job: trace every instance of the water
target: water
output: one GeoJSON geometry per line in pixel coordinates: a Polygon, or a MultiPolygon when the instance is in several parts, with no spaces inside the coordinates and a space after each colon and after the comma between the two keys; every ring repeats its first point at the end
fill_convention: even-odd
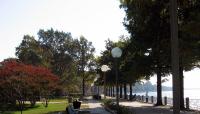
{"type": "MultiPolygon", "coordinates": [[[[200,88],[196,89],[185,89],[184,91],[184,95],[185,99],[187,97],[189,97],[190,101],[190,109],[193,109],[200,110],[200,88]]],[[[162,91],[162,97],[165,97],[166,96],[168,100],[167,99],[167,104],[170,105],[172,105],[172,100],[173,96],[172,91],[162,91]]],[[[157,97],[157,92],[148,92],[148,96],[152,96],[157,97]]],[[[138,93],[133,93],[133,94],[146,96],[147,93],[145,92],[142,92],[138,93]]],[[[157,99],[153,99],[155,100],[157,99]]],[[[155,102],[157,101],[153,101],[155,102]]]]}
{"type": "MultiPolygon", "coordinates": [[[[187,97],[189,97],[191,99],[200,99],[200,88],[196,89],[185,89],[184,94],[185,99],[187,97]]],[[[173,96],[172,91],[162,91],[162,96],[165,97],[165,96],[169,98],[173,98],[173,96]]],[[[157,92],[148,92],[148,96],[152,96],[156,97],[157,96],[157,92]]],[[[134,93],[132,94],[142,95],[146,96],[146,92],[143,92],[139,93],[134,93]]]]}

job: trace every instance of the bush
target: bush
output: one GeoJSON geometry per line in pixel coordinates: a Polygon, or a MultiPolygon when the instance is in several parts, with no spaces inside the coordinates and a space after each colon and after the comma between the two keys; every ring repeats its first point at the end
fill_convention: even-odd
{"type": "Polygon", "coordinates": [[[112,100],[108,99],[107,99],[103,100],[103,102],[104,106],[110,109],[111,110],[115,111],[115,113],[118,109],[119,113],[120,114],[133,114],[135,113],[131,111],[130,108],[123,106],[121,106],[117,107],[116,102],[115,104],[112,100]]]}
{"type": "Polygon", "coordinates": [[[124,106],[120,106],[119,109],[119,114],[136,114],[129,108],[124,106]]]}
{"type": "Polygon", "coordinates": [[[93,95],[93,99],[100,100],[101,100],[101,96],[97,95],[93,95]]]}
{"type": "Polygon", "coordinates": [[[112,100],[109,99],[105,99],[102,101],[105,106],[107,106],[111,105],[112,102],[113,104],[112,100]]]}

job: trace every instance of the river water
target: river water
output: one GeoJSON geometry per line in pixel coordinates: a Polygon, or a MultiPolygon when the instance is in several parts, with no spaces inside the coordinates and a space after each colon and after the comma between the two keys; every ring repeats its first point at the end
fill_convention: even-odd
{"type": "MultiPolygon", "coordinates": [[[[200,99],[200,88],[196,89],[185,89],[184,92],[184,96],[185,98],[188,97],[191,99],[200,99]]],[[[169,98],[173,98],[173,94],[172,91],[162,91],[162,96],[165,97],[165,96],[169,98]]],[[[157,96],[157,92],[147,92],[148,94],[148,96],[152,96],[156,97],[157,96]]],[[[146,92],[140,92],[136,93],[134,93],[132,94],[142,95],[146,96],[146,92]]]]}
{"type": "MultiPolygon", "coordinates": [[[[189,97],[190,101],[189,100],[190,104],[190,108],[193,109],[200,110],[200,88],[196,89],[185,89],[184,91],[184,95],[185,99],[187,97],[189,97]]],[[[165,97],[166,96],[168,100],[167,103],[168,105],[172,105],[172,101],[173,95],[172,91],[162,91],[162,97],[165,97]]],[[[157,97],[157,92],[140,92],[136,93],[134,93],[132,94],[147,96],[145,95],[157,97]]]]}

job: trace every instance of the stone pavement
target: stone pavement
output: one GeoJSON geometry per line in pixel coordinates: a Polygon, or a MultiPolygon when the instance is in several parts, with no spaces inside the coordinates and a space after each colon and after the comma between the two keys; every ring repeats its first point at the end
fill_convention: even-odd
{"type": "Polygon", "coordinates": [[[83,104],[87,104],[89,107],[90,108],[86,110],[88,110],[92,113],[90,114],[111,114],[105,110],[103,106],[102,108],[101,102],[97,101],[98,100],[93,100],[92,97],[88,97],[86,98],[87,100],[83,102],[83,104]]]}
{"type": "MultiPolygon", "coordinates": [[[[145,103],[134,101],[129,101],[121,100],[120,102],[120,106],[121,105],[128,107],[129,107],[130,110],[132,110],[133,114],[173,114],[173,111],[171,107],[169,106],[153,106],[153,104],[145,103]]],[[[105,110],[104,107],[102,107],[100,102],[96,100],[94,100],[90,97],[87,97],[85,101],[84,100],[83,104],[87,104],[89,107],[90,108],[86,110],[90,110],[91,114],[111,114],[105,110]]],[[[200,114],[200,112],[190,111],[182,111],[181,114],[200,114]]]]}
{"type": "MultiPolygon", "coordinates": [[[[153,104],[143,103],[135,101],[124,101],[120,102],[120,105],[126,106],[130,108],[134,113],[135,114],[173,114],[173,110],[168,106],[153,106],[153,104]]],[[[183,112],[182,110],[181,114],[200,114],[199,112],[189,111],[191,112],[185,111],[183,112]]]]}

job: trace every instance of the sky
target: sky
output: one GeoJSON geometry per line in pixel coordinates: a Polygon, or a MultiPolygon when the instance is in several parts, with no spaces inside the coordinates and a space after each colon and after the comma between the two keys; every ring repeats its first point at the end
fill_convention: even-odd
{"type": "MultiPolygon", "coordinates": [[[[71,32],[73,38],[77,38],[82,35],[90,41],[92,41],[94,46],[96,49],[96,55],[99,55],[101,51],[105,50],[105,40],[110,39],[114,41],[117,41],[120,35],[129,35],[122,24],[125,13],[122,9],[119,8],[119,0],[0,0],[0,61],[1,61],[9,57],[15,57],[15,48],[21,43],[23,36],[28,34],[35,37],[37,40],[37,32],[41,29],[46,30],[52,28],[56,30],[67,32],[71,32]]],[[[185,88],[194,88],[196,86],[200,87],[199,80],[200,82],[200,75],[199,77],[200,71],[197,69],[192,70],[194,71],[184,73],[185,77],[185,88]]],[[[172,81],[170,77],[168,82],[163,83],[163,85],[170,86],[172,85],[172,81]]],[[[152,76],[151,81],[154,85],[156,82],[156,78],[152,76]]]]}
{"type": "Polygon", "coordinates": [[[109,38],[112,40],[117,41],[120,35],[128,34],[122,24],[123,20],[125,14],[123,10],[119,8],[119,4],[120,4],[118,0],[0,0],[0,43],[1,41],[0,50],[0,54],[1,52],[0,59],[1,61],[8,57],[15,57],[14,52],[15,54],[15,49],[20,43],[24,35],[28,34],[37,37],[37,33],[41,28],[46,30],[52,28],[56,30],[67,32],[71,32],[71,33],[74,38],[78,37],[82,35],[90,41],[92,41],[96,49],[96,54],[99,55],[100,51],[104,49],[105,40],[109,38]]]}
{"type": "MultiPolygon", "coordinates": [[[[184,72],[184,88],[189,89],[194,89],[198,88],[199,90],[200,86],[200,70],[197,68],[193,69],[192,71],[184,72]]],[[[172,76],[170,75],[171,76],[163,77],[162,79],[166,78],[169,80],[163,83],[162,84],[162,85],[167,86],[173,87],[172,86],[172,76]]],[[[151,84],[156,84],[156,76],[154,76],[149,80],[153,83],[151,84]]]]}

